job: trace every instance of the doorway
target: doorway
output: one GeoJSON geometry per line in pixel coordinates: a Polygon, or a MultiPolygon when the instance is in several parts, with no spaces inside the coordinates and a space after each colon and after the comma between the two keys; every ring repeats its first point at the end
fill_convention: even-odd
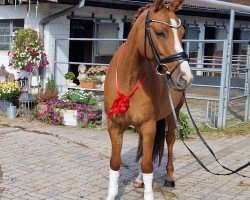
{"type": "MultiPolygon", "coordinates": [[[[233,40],[240,40],[241,38],[240,39],[241,33],[241,29],[239,28],[234,28],[234,31],[233,40]]],[[[238,43],[233,43],[233,55],[238,55],[240,52],[240,44],[238,43]]]]}
{"type": "MultiPolygon", "coordinates": [[[[69,61],[72,62],[91,62],[92,60],[92,51],[93,45],[92,41],[72,41],[71,39],[69,46],[69,61]]],[[[70,22],[70,38],[93,38],[93,30],[94,24],[92,20],[75,19],[71,19],[70,22]]],[[[78,74],[78,64],[76,65],[71,64],[69,67],[69,71],[73,72],[76,76],[77,78],[78,74]]]]}
{"type": "MultiPolygon", "coordinates": [[[[205,40],[212,40],[216,39],[216,27],[205,27],[205,40]]],[[[207,56],[213,56],[215,52],[215,44],[213,43],[207,43],[205,44],[205,48],[204,55],[207,56]]]]}

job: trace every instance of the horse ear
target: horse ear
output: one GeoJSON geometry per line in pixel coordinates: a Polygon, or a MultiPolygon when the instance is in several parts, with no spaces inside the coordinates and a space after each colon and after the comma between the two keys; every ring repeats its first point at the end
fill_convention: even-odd
{"type": "Polygon", "coordinates": [[[169,6],[171,9],[172,10],[175,12],[176,11],[180,10],[182,6],[183,5],[185,0],[173,0],[169,5],[169,6]]]}
{"type": "Polygon", "coordinates": [[[155,12],[158,12],[162,7],[163,9],[163,7],[165,4],[165,0],[156,0],[154,1],[155,7],[155,12]]]}

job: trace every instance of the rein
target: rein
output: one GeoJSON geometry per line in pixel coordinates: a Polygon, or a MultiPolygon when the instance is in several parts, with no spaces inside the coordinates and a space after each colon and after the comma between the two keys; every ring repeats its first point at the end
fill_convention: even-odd
{"type": "Polygon", "coordinates": [[[185,101],[185,103],[189,116],[196,131],[196,133],[199,137],[205,146],[209,151],[215,159],[215,160],[220,166],[228,171],[231,171],[228,173],[217,173],[212,171],[205,166],[205,165],[198,157],[187,145],[184,140],[181,136],[180,128],[179,125],[179,121],[176,114],[173,102],[171,93],[170,92],[169,82],[166,76],[165,80],[167,87],[167,93],[170,104],[172,111],[172,112],[176,126],[176,128],[177,132],[183,143],[190,153],[200,165],[204,170],[214,175],[228,175],[237,174],[243,177],[245,177],[250,178],[250,177],[240,174],[238,172],[246,168],[250,165],[250,162],[249,162],[244,165],[240,167],[235,170],[232,170],[229,168],[220,163],[217,157],[214,152],[211,148],[207,143],[200,133],[198,128],[194,121],[189,109],[184,92],[183,94],[185,101]]]}
{"type": "Polygon", "coordinates": [[[172,78],[171,77],[174,71],[180,66],[182,62],[190,60],[186,52],[181,52],[161,59],[154,44],[150,31],[149,23],[153,22],[162,23],[172,28],[179,28],[181,24],[181,22],[179,19],[179,24],[176,26],[174,26],[165,22],[158,20],[151,20],[149,19],[150,13],[150,11],[148,11],[146,16],[145,29],[145,55],[147,58],[146,49],[146,38],[148,38],[149,43],[153,52],[155,58],[157,62],[156,73],[159,75],[164,76],[164,79],[166,83],[167,89],[167,94],[170,104],[175,123],[177,131],[177,132],[183,143],[190,153],[200,165],[206,171],[214,175],[228,175],[237,174],[243,177],[247,177],[250,178],[250,177],[237,173],[250,165],[250,162],[249,162],[235,170],[231,170],[231,169],[221,164],[218,159],[214,152],[204,139],[200,133],[199,130],[192,117],[185,97],[184,90],[180,90],[175,84],[173,88],[178,91],[182,92],[184,97],[187,110],[193,125],[196,131],[197,136],[198,135],[202,142],[212,155],[215,159],[216,162],[223,168],[228,171],[230,172],[226,173],[217,173],[212,171],[205,166],[205,165],[187,145],[183,138],[181,137],[180,126],[179,128],[179,123],[175,110],[172,98],[170,91],[170,86],[169,82],[172,78]],[[177,65],[170,71],[168,65],[165,63],[170,63],[175,61],[179,61],[177,65]],[[166,73],[162,72],[162,68],[168,69],[166,73]]]}

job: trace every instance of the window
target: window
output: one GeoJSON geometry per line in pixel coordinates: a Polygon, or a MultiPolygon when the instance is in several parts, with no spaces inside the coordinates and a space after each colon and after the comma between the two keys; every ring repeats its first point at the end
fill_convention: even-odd
{"type": "MultiPolygon", "coordinates": [[[[98,41],[94,43],[94,62],[101,63],[109,63],[111,60],[113,56],[113,55],[118,48],[119,46],[119,42],[117,41],[109,41],[105,40],[107,41],[98,41]]],[[[96,22],[95,27],[95,37],[98,38],[103,38],[118,39],[119,28],[119,24],[118,23],[104,22],[100,21],[102,22],[96,22]]]]}
{"type": "Polygon", "coordinates": [[[24,27],[24,20],[20,19],[22,20],[0,20],[0,51],[6,51],[10,50],[11,46],[12,39],[13,37],[13,33],[19,29],[24,27]]]}
{"type": "MultiPolygon", "coordinates": [[[[250,30],[246,29],[242,29],[244,30],[241,30],[240,40],[250,40],[250,30]]],[[[242,43],[244,44],[240,44],[240,53],[245,54],[247,53],[247,44],[245,43],[246,44],[242,43]]]]}
{"type": "MultiPolygon", "coordinates": [[[[216,39],[219,40],[223,40],[227,39],[228,31],[225,27],[218,27],[216,30],[216,39]]],[[[220,42],[216,44],[216,52],[221,52],[222,55],[223,49],[223,45],[225,45],[221,42],[220,42]]]]}
{"type": "MultiPolygon", "coordinates": [[[[200,31],[199,27],[194,27],[186,26],[185,29],[185,39],[194,40],[198,40],[199,38],[200,31]]],[[[198,52],[198,43],[191,42],[189,47],[189,51],[192,52],[198,52]]]]}

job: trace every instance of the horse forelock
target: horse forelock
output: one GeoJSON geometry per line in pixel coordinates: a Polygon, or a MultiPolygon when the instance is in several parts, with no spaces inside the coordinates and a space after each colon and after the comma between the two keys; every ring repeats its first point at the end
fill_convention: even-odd
{"type": "Polygon", "coordinates": [[[146,6],[139,8],[136,14],[135,15],[131,25],[133,26],[139,17],[145,10],[149,9],[152,5],[153,4],[147,4],[146,6]]]}
{"type": "Polygon", "coordinates": [[[137,20],[141,15],[144,11],[154,6],[155,6],[154,11],[155,12],[157,12],[163,8],[167,10],[170,10],[169,4],[165,3],[162,5],[156,5],[153,3],[149,3],[151,4],[147,4],[146,6],[139,8],[133,19],[132,24],[131,22],[131,27],[133,27],[133,26],[137,20]]]}

